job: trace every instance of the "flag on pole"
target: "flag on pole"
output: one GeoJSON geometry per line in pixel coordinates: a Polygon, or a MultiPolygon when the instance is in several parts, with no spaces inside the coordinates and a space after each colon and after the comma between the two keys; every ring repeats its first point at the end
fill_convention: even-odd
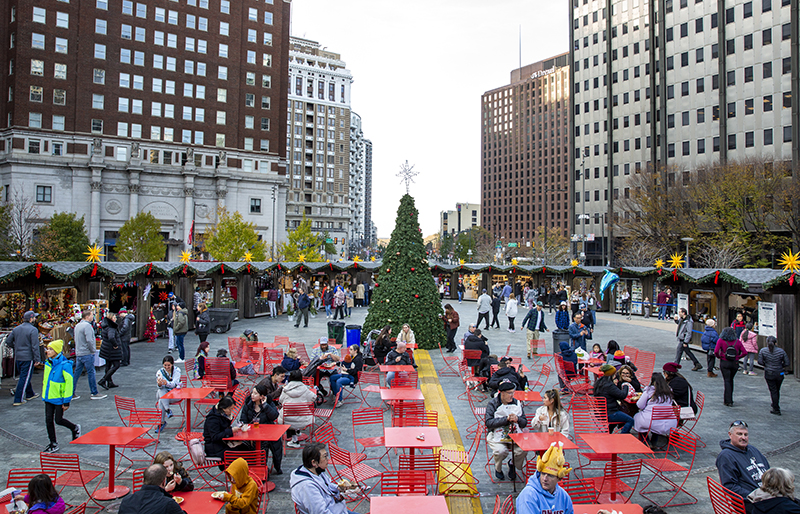
{"type": "Polygon", "coordinates": [[[187,243],[190,247],[193,244],[194,226],[195,223],[193,219],[191,225],[187,243]]]}

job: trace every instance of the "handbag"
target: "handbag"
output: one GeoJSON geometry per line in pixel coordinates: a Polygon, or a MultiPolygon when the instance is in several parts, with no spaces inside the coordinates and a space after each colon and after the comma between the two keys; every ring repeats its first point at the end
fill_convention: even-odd
{"type": "Polygon", "coordinates": [[[199,438],[194,438],[189,441],[188,445],[188,449],[192,460],[196,466],[202,466],[206,464],[206,457],[204,449],[204,444],[199,438]]]}

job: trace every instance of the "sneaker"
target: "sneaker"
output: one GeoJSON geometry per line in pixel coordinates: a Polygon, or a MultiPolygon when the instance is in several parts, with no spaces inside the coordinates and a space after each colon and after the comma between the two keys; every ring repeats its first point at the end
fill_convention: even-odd
{"type": "Polygon", "coordinates": [[[344,402],[340,401],[338,402],[337,402],[334,408],[339,408],[344,404],[342,403],[344,402]]]}
{"type": "Polygon", "coordinates": [[[297,441],[290,441],[286,443],[286,446],[292,448],[300,448],[301,446],[299,442],[297,441]]]}
{"type": "Polygon", "coordinates": [[[13,406],[20,406],[26,403],[27,402],[23,401],[21,402],[17,402],[13,403],[13,406]]]}
{"type": "Polygon", "coordinates": [[[103,394],[102,395],[98,393],[96,394],[92,394],[91,397],[92,400],[96,400],[103,399],[107,397],[107,395],[103,394]]]}
{"type": "Polygon", "coordinates": [[[156,430],[156,433],[159,433],[163,431],[166,427],[167,423],[166,422],[162,422],[156,430]]]}
{"type": "Polygon", "coordinates": [[[742,373],[742,374],[747,375],[749,374],[745,369],[742,373]]]}
{"type": "Polygon", "coordinates": [[[81,433],[81,426],[80,424],[76,424],[75,428],[72,432],[72,438],[73,441],[80,437],[81,433]]]}
{"type": "Polygon", "coordinates": [[[60,446],[56,443],[51,443],[42,451],[45,453],[54,453],[58,451],[60,446]]]}
{"type": "Polygon", "coordinates": [[[171,347],[169,350],[168,348],[168,353],[170,353],[170,355],[173,351],[173,350],[171,347]]]}
{"type": "Polygon", "coordinates": [[[37,393],[30,397],[26,398],[26,400],[31,400],[36,399],[40,397],[40,394],[37,393]]]}
{"type": "Polygon", "coordinates": [[[183,363],[185,362],[184,359],[183,359],[177,358],[179,359],[175,359],[174,362],[176,364],[183,363]]]}
{"type": "Polygon", "coordinates": [[[168,408],[167,413],[167,419],[169,419],[173,417],[173,413],[170,408],[169,410],[168,408]]]}
{"type": "Polygon", "coordinates": [[[79,395],[73,395],[72,398],[72,400],[78,400],[82,397],[79,395]]]}
{"type": "Polygon", "coordinates": [[[501,471],[497,471],[496,469],[495,474],[496,479],[501,481],[505,480],[505,476],[503,472],[501,471]]]}
{"type": "Polygon", "coordinates": [[[747,374],[751,376],[755,376],[757,375],[756,373],[751,371],[752,372],[750,372],[747,374]]]}
{"type": "Polygon", "coordinates": [[[776,415],[780,416],[781,415],[781,411],[777,410],[770,410],[770,413],[776,415]]]}
{"type": "Polygon", "coordinates": [[[508,475],[509,477],[512,481],[516,479],[517,473],[516,475],[516,470],[514,466],[510,461],[508,464],[508,475]]]}

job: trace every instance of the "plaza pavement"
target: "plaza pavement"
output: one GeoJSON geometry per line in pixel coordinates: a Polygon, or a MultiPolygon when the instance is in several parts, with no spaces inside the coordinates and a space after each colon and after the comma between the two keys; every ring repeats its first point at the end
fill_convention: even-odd
{"type": "MultiPolygon", "coordinates": [[[[700,500],[696,505],[672,508],[668,511],[692,514],[712,512],[707,492],[705,476],[718,477],[713,463],[730,422],[737,419],[745,420],[750,425],[750,442],[768,456],[771,465],[785,467],[799,474],[800,408],[796,402],[800,387],[792,375],[788,375],[782,390],[782,417],[769,415],[769,394],[760,369],[756,377],[739,374],[735,379],[734,408],[722,406],[722,377],[708,378],[705,372],[692,372],[690,362],[684,361],[683,372],[695,390],[706,393],[706,406],[696,430],[708,446],[698,450],[697,459],[686,488],[700,500]]],[[[109,390],[107,399],[90,401],[86,377],[77,379],[79,400],[74,401],[66,417],[81,425],[84,433],[100,425],[120,425],[120,420],[114,405],[113,394],[135,398],[139,406],[152,407],[156,399],[155,374],[167,349],[167,339],[161,337],[154,343],[137,343],[132,345],[131,367],[120,368],[114,378],[120,388],[109,390]]],[[[35,400],[19,407],[12,407],[13,400],[7,391],[15,385],[11,379],[3,379],[0,400],[0,476],[5,478],[8,469],[38,466],[38,453],[48,443],[44,423],[44,410],[41,400],[35,400]]],[[[593,341],[605,346],[609,339],[616,339],[621,346],[631,345],[657,353],[656,370],[675,357],[675,323],[637,318],[627,320],[616,314],[599,313],[593,341]]],[[[236,321],[228,334],[210,334],[210,355],[214,356],[217,349],[227,347],[227,337],[241,334],[247,327],[258,332],[261,340],[270,341],[275,335],[286,335],[311,347],[320,336],[326,335],[326,317],[319,316],[310,320],[308,328],[294,328],[287,316],[236,321]]],[[[490,512],[496,495],[506,496],[513,491],[510,482],[493,484],[485,472],[486,454],[480,447],[473,468],[481,496],[477,502],[458,502],[451,504],[451,512],[490,512]]],[[[475,422],[466,401],[456,399],[465,390],[459,378],[445,377],[439,380],[446,407],[440,410],[440,425],[445,418],[448,406],[462,438],[466,428],[475,422]]],[[[270,494],[267,512],[291,513],[293,509],[288,487],[290,471],[300,464],[301,451],[288,449],[283,465],[284,475],[271,477],[278,487],[270,494]]],[[[107,469],[108,447],[68,444],[70,437],[66,429],[56,426],[62,453],[78,453],[84,466],[92,469],[107,469]]],[[[493,352],[501,355],[510,343],[510,355],[525,356],[525,332],[508,333],[505,315],[500,315],[501,328],[485,331],[493,352]]],[[[348,404],[335,411],[332,422],[343,431],[338,441],[343,448],[353,449],[350,414],[357,405],[348,404]]],[[[181,420],[171,419],[167,430],[160,439],[159,450],[169,450],[177,457],[185,453],[184,445],[173,439],[181,420]]],[[[450,301],[462,317],[457,337],[459,341],[469,322],[477,320],[476,303],[450,301]]],[[[352,318],[344,320],[348,324],[362,324],[367,309],[354,307],[352,318]]],[[[197,337],[191,333],[186,336],[187,356],[193,356],[198,343],[197,337]]],[[[443,365],[438,350],[429,352],[433,367],[437,369],[443,365]]],[[[34,390],[40,393],[42,376],[40,372],[34,376],[34,390]]],[[[436,383],[436,376],[421,377],[428,385],[436,383]]],[[[549,327],[555,327],[554,315],[548,315],[546,321],[549,327]]],[[[111,503],[105,511],[114,513],[119,503],[111,503]]],[[[637,495],[633,500],[644,505],[650,503],[637,495]]],[[[574,452],[567,452],[568,461],[576,461],[574,452]]],[[[520,309],[517,326],[527,311],[520,309]]],[[[556,385],[554,372],[547,387],[556,385]]],[[[699,360],[705,365],[705,356],[696,351],[699,360]]],[[[367,512],[366,501],[356,511],[367,512]]],[[[551,335],[547,333],[547,346],[551,348],[551,335]]],[[[643,479],[649,479],[649,472],[643,471],[643,479]]]]}

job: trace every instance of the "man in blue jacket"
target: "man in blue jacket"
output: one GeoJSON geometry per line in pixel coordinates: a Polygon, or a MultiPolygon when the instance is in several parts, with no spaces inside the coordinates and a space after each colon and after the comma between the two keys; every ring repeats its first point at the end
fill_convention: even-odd
{"type": "Polygon", "coordinates": [[[753,490],[761,488],[761,477],[770,467],[766,457],[756,448],[749,444],[748,425],[743,421],[734,421],[730,426],[728,433],[729,439],[720,441],[721,451],[716,460],[716,466],[718,470],[721,484],[732,491],[740,495],[744,500],[746,512],[750,514],[752,510],[752,504],[746,499],[753,490]]]}
{"type": "Polygon", "coordinates": [[[23,323],[14,328],[6,340],[6,344],[14,349],[15,359],[19,378],[17,386],[14,391],[14,406],[21,406],[27,401],[39,397],[32,388],[31,382],[34,366],[42,362],[39,346],[39,331],[32,323],[38,315],[32,311],[26,311],[23,316],[23,323]]]}
{"type": "Polygon", "coordinates": [[[582,323],[583,315],[579,312],[573,315],[573,322],[568,329],[572,344],[570,345],[574,349],[581,348],[586,351],[586,338],[591,339],[591,330],[582,323]]]}
{"type": "Polygon", "coordinates": [[[311,302],[305,290],[303,290],[298,298],[297,303],[297,308],[299,312],[297,314],[297,320],[294,328],[298,328],[301,318],[303,319],[304,323],[304,328],[308,326],[308,314],[311,302]]]}

